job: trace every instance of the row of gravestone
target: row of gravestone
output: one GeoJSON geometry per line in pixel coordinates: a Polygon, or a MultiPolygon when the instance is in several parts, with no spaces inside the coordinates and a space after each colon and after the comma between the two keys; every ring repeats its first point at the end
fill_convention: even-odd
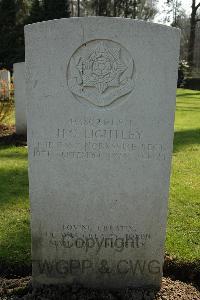
{"type": "MultiPolygon", "coordinates": [[[[14,89],[15,111],[15,115],[16,133],[19,135],[26,135],[27,131],[27,119],[26,112],[27,104],[26,106],[27,101],[25,93],[25,64],[26,63],[22,62],[20,63],[16,63],[13,65],[14,75],[14,89]]],[[[10,71],[9,71],[5,69],[4,70],[0,70],[0,101],[4,101],[10,98],[11,94],[11,78],[10,71]]]]}
{"type": "Polygon", "coordinates": [[[28,25],[25,29],[26,53],[26,83],[29,161],[29,186],[31,205],[32,255],[33,265],[33,284],[56,284],[77,282],[88,286],[116,288],[123,287],[160,286],[164,251],[169,183],[173,136],[176,85],[180,35],[177,29],[161,25],[132,20],[116,18],[89,17],[56,20],[28,25]]]}

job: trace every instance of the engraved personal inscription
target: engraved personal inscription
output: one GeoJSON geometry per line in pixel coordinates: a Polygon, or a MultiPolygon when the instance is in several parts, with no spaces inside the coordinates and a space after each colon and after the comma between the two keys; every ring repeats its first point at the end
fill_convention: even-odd
{"type": "Polygon", "coordinates": [[[117,43],[107,40],[94,40],[96,41],[91,41],[81,46],[72,56],[69,63],[67,73],[68,86],[73,94],[80,99],[84,99],[96,106],[101,107],[107,106],[114,102],[114,101],[131,92],[134,86],[133,81],[133,77],[134,65],[133,60],[127,50],[117,43]]]}
{"type": "Polygon", "coordinates": [[[145,139],[145,134],[142,129],[134,126],[134,120],[112,119],[112,120],[80,118],[67,120],[63,127],[55,129],[53,136],[48,138],[33,140],[29,148],[30,152],[34,157],[41,158],[47,157],[48,158],[55,158],[79,160],[92,160],[96,159],[101,160],[127,160],[131,158],[142,161],[147,160],[165,160],[166,156],[165,149],[165,145],[154,142],[147,142],[145,139]]]}

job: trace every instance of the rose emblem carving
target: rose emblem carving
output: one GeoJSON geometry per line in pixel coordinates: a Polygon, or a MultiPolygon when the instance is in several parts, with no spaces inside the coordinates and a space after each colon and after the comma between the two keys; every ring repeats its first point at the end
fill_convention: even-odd
{"type": "Polygon", "coordinates": [[[118,44],[111,41],[96,40],[88,43],[78,49],[74,54],[70,60],[67,73],[68,85],[71,91],[80,101],[85,100],[94,105],[99,107],[108,106],[116,100],[131,92],[133,88],[133,73],[134,65],[129,53],[118,44]]]}
{"type": "Polygon", "coordinates": [[[120,82],[119,83],[120,75],[128,68],[120,60],[120,48],[105,48],[103,41],[97,45],[97,46],[89,55],[84,58],[80,58],[80,60],[77,66],[82,76],[83,87],[91,86],[92,87],[96,87],[99,93],[101,94],[109,87],[115,87],[119,86],[120,82]]]}

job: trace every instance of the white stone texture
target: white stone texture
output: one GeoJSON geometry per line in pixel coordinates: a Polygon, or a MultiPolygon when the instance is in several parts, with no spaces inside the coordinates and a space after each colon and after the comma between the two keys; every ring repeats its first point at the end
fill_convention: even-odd
{"type": "Polygon", "coordinates": [[[126,19],[98,17],[89,17],[55,20],[26,26],[26,66],[28,105],[29,174],[30,184],[33,270],[33,279],[35,284],[50,283],[67,283],[78,282],[88,286],[118,288],[122,287],[159,286],[161,281],[166,225],[168,196],[173,135],[175,100],[180,34],[177,29],[161,25],[126,19]],[[45,272],[41,267],[44,261],[48,262],[52,268],[45,272]]]}
{"type": "Polygon", "coordinates": [[[26,113],[27,107],[27,103],[26,94],[25,89],[26,91],[25,82],[25,64],[26,63],[23,62],[19,63],[15,63],[13,67],[14,67],[14,86],[15,106],[16,127],[16,133],[19,134],[26,135],[27,131],[27,111],[26,113]]]}
{"type": "Polygon", "coordinates": [[[0,71],[0,100],[5,100],[9,98],[10,97],[11,81],[10,71],[9,71],[5,69],[1,70],[0,71]]]}

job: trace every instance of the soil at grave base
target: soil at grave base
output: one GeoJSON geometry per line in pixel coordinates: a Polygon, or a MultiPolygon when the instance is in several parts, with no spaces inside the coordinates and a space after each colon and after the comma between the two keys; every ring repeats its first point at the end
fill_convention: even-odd
{"type": "Polygon", "coordinates": [[[31,284],[31,277],[26,277],[18,279],[0,279],[0,300],[21,300],[19,299],[27,300],[62,300],[66,299],[79,300],[105,299],[110,300],[175,300],[200,300],[200,293],[194,286],[178,281],[172,281],[171,279],[163,277],[161,289],[158,291],[150,289],[124,289],[112,291],[106,290],[99,290],[84,288],[76,284],[68,287],[44,286],[37,290],[33,290],[31,284]]]}
{"type": "Polygon", "coordinates": [[[14,125],[10,125],[10,126],[2,124],[0,124],[0,144],[7,145],[24,146],[28,145],[27,144],[27,137],[23,135],[18,135],[15,133],[16,129],[14,125]]]}

